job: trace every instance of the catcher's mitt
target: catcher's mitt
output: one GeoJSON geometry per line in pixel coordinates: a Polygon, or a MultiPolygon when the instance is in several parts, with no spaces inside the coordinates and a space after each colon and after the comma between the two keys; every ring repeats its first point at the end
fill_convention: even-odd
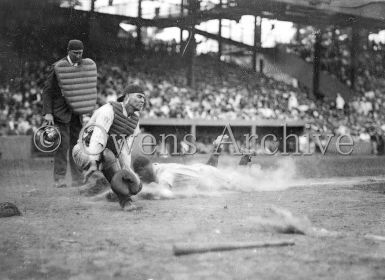
{"type": "Polygon", "coordinates": [[[129,170],[124,169],[117,172],[113,177],[111,181],[111,189],[118,195],[119,202],[123,209],[125,205],[128,202],[130,197],[139,193],[142,189],[142,185],[139,179],[133,172],[129,170]]]}

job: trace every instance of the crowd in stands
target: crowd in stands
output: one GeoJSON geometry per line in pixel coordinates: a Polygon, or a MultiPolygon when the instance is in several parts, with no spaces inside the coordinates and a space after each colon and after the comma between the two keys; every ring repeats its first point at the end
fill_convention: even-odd
{"type": "MultiPolygon", "coordinates": [[[[385,67],[385,61],[383,58],[383,52],[385,47],[385,43],[368,40],[368,35],[365,31],[357,35],[358,37],[357,45],[355,46],[353,55],[356,60],[355,70],[352,77],[352,31],[350,28],[344,29],[326,28],[321,34],[321,69],[334,76],[347,85],[352,87],[357,93],[364,93],[374,88],[383,87],[385,83],[383,78],[383,74],[385,67]]],[[[288,51],[296,54],[308,62],[312,62],[314,57],[314,47],[316,30],[312,27],[299,28],[299,34],[293,42],[293,44],[286,45],[288,51]]]]}
{"type": "Polygon", "coordinates": [[[186,86],[185,69],[177,56],[169,55],[165,56],[156,56],[130,61],[126,65],[111,63],[101,64],[99,68],[100,80],[100,87],[99,91],[106,100],[114,100],[126,81],[125,76],[132,82],[137,83],[144,87],[149,97],[147,106],[142,115],[148,118],[226,119],[243,119],[247,120],[268,119],[301,119],[306,116],[306,111],[311,107],[315,107],[302,91],[289,85],[274,80],[263,75],[257,74],[233,65],[229,65],[225,63],[219,63],[209,56],[205,55],[197,58],[195,75],[196,83],[195,89],[186,86]],[[303,104],[298,105],[293,103],[296,98],[303,100],[303,104]]]}
{"type": "MultiPolygon", "coordinates": [[[[314,100],[309,98],[307,93],[296,87],[273,79],[259,73],[255,73],[238,66],[218,61],[209,55],[198,56],[195,65],[195,78],[196,84],[194,88],[186,86],[186,70],[185,63],[176,50],[175,44],[146,49],[139,56],[134,52],[115,57],[110,57],[97,60],[99,104],[115,100],[117,96],[127,82],[141,84],[149,98],[141,118],[174,118],[226,120],[240,119],[249,120],[271,119],[276,120],[301,120],[307,123],[310,131],[322,134],[348,134],[354,136],[356,140],[369,141],[385,131],[384,120],[385,96],[380,88],[372,88],[365,84],[367,90],[347,103],[340,95],[336,100],[314,100]]],[[[13,80],[0,84],[0,111],[1,135],[32,134],[41,124],[42,91],[52,60],[61,58],[56,49],[50,61],[39,59],[24,60],[21,70],[21,75],[13,80]]]]}
{"type": "Polygon", "coordinates": [[[36,128],[40,127],[42,123],[42,97],[41,93],[48,73],[49,67],[45,61],[40,61],[36,62],[26,62],[23,67],[23,70],[20,77],[10,81],[9,83],[0,84],[0,122],[1,126],[0,131],[0,135],[15,135],[32,134],[36,128]]]}
{"type": "MultiPolygon", "coordinates": [[[[337,100],[323,100],[322,107],[326,106],[328,110],[323,110],[322,117],[327,119],[327,123],[339,134],[350,134],[362,140],[367,140],[382,136],[385,130],[384,122],[385,104],[385,80],[383,75],[385,68],[384,50],[385,44],[380,42],[372,41],[368,40],[368,34],[362,31],[357,35],[359,39],[355,49],[354,55],[356,59],[355,71],[352,74],[352,30],[349,28],[345,29],[327,28],[321,34],[321,70],[325,71],[329,74],[335,77],[353,89],[355,96],[348,102],[341,103],[341,97],[337,97],[337,100]]],[[[315,34],[316,30],[311,27],[305,27],[299,29],[298,35],[292,44],[286,46],[288,52],[295,53],[303,59],[309,62],[313,62],[314,52],[315,34]]]]}

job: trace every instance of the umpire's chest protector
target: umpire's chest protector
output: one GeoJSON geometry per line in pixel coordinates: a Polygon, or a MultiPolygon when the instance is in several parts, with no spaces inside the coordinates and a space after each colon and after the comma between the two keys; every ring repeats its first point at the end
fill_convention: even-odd
{"type": "Polygon", "coordinates": [[[121,139],[124,134],[126,138],[134,134],[136,128],[138,124],[139,118],[136,114],[127,117],[123,113],[123,107],[121,103],[117,102],[110,102],[113,108],[114,114],[114,119],[108,133],[109,137],[107,144],[107,148],[109,148],[117,157],[119,153],[116,150],[115,145],[112,138],[112,135],[116,135],[116,140],[121,139]]]}
{"type": "Polygon", "coordinates": [[[54,64],[54,68],[57,79],[62,93],[68,104],[75,113],[81,114],[90,113],[95,109],[97,98],[97,68],[95,62],[88,58],[82,59],[82,63],[78,66],[72,66],[67,59],[63,59],[54,64]]]}

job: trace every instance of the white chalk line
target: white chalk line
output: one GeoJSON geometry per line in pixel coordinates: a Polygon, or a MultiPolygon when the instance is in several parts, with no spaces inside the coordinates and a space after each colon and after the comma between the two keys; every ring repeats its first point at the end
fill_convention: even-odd
{"type": "Polygon", "coordinates": [[[380,176],[367,176],[347,177],[343,177],[321,178],[314,178],[304,179],[292,180],[288,185],[289,188],[296,187],[311,187],[332,186],[352,185],[353,184],[358,185],[362,184],[381,183],[385,183],[385,175],[380,176]]]}

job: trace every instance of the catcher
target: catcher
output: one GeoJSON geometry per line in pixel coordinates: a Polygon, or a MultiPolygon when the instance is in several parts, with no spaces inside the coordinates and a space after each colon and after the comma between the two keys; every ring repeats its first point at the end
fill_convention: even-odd
{"type": "MultiPolygon", "coordinates": [[[[120,206],[123,208],[131,202],[131,196],[140,192],[142,185],[139,178],[131,169],[131,148],[136,135],[140,133],[139,124],[139,112],[143,109],[145,102],[145,94],[141,87],[134,85],[129,85],[123,91],[122,95],[114,102],[107,103],[95,111],[91,118],[80,134],[78,142],[74,147],[72,155],[75,162],[84,172],[85,182],[91,176],[95,177],[95,182],[90,182],[97,185],[101,188],[109,185],[105,183],[106,178],[110,184],[113,191],[117,196],[120,206]]],[[[96,185],[91,188],[95,191],[99,191],[96,185]]]]}

